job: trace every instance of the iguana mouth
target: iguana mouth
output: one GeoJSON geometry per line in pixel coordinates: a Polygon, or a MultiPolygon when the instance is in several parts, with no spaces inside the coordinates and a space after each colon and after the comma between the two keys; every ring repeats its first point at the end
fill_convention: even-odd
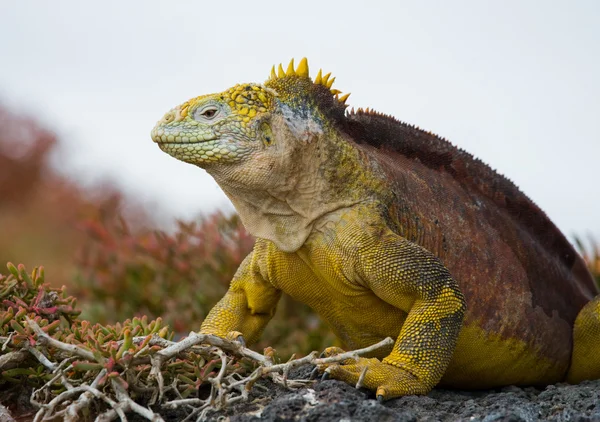
{"type": "Polygon", "coordinates": [[[170,141],[169,137],[174,135],[157,134],[154,140],[161,150],[176,158],[196,165],[220,162],[228,162],[237,160],[238,155],[243,154],[243,150],[235,145],[226,145],[222,143],[223,139],[218,137],[212,137],[211,139],[195,140],[181,140],[179,136],[170,141]],[[166,140],[162,139],[166,136],[166,140]]]}
{"type": "Polygon", "coordinates": [[[151,137],[154,142],[158,144],[186,144],[193,145],[216,140],[218,138],[211,134],[202,135],[178,134],[169,134],[163,129],[153,129],[151,133],[151,137]]]}
{"type": "Polygon", "coordinates": [[[160,140],[158,141],[154,141],[159,144],[172,145],[194,145],[204,143],[209,141],[210,140],[204,141],[205,140],[199,141],[188,142],[184,141],[164,141],[160,140]]]}

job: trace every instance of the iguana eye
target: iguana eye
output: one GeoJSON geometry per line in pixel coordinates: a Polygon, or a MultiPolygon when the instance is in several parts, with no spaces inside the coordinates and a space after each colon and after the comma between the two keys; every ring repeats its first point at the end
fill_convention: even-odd
{"type": "Polygon", "coordinates": [[[194,114],[194,118],[197,120],[212,120],[219,115],[220,109],[215,106],[211,105],[197,110],[194,114]]]}
{"type": "Polygon", "coordinates": [[[205,110],[200,114],[209,119],[213,118],[216,115],[217,111],[215,108],[210,108],[205,110]]]}

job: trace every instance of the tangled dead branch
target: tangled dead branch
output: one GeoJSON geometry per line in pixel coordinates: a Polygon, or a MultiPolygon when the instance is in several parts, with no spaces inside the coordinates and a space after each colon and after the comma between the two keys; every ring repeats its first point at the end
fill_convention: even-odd
{"type": "MultiPolygon", "coordinates": [[[[66,389],[46,404],[42,404],[41,397],[50,397],[53,383],[48,383],[33,392],[31,400],[40,407],[34,421],[51,420],[59,416],[67,421],[76,420],[84,408],[89,408],[93,400],[107,408],[96,420],[109,421],[117,417],[126,421],[125,413],[133,412],[151,421],[163,421],[162,416],[150,407],[168,409],[187,407],[191,414],[203,419],[209,411],[221,409],[235,402],[248,399],[248,394],[255,382],[262,377],[269,377],[273,382],[289,388],[297,388],[309,385],[311,380],[288,380],[286,375],[290,369],[306,364],[321,365],[351,359],[373,351],[380,347],[389,347],[393,342],[390,338],[370,347],[326,358],[317,358],[316,352],[300,359],[292,359],[286,363],[274,364],[271,353],[261,354],[244,347],[240,342],[223,339],[215,336],[192,333],[180,342],[169,342],[155,335],[133,338],[132,344],[154,347],[158,345],[153,354],[135,357],[133,351],[128,353],[134,358],[121,368],[108,374],[105,367],[99,370],[91,383],[82,382],[77,387],[68,382],[63,383],[66,389]],[[175,380],[166,388],[164,384],[164,375],[170,365],[187,360],[192,355],[202,355],[205,361],[214,362],[215,371],[210,371],[213,375],[206,378],[211,387],[208,398],[183,398],[180,393],[187,380],[175,380]],[[145,407],[132,398],[130,391],[149,391],[157,388],[157,399],[150,400],[145,407]],[[236,370],[235,361],[239,359],[246,359],[254,364],[255,369],[244,375],[242,371],[236,370]]],[[[103,359],[98,359],[89,351],[83,348],[58,341],[49,336],[31,319],[26,320],[37,336],[37,344],[42,347],[48,345],[74,357],[87,359],[75,364],[92,372],[95,365],[105,363],[103,359]]],[[[53,380],[65,379],[73,368],[73,364],[68,364],[70,358],[65,358],[61,363],[53,363],[47,369],[52,370],[53,380]]]]}

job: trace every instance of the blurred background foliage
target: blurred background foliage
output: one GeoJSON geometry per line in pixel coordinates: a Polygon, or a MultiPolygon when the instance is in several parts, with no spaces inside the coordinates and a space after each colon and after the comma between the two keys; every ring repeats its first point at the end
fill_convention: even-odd
{"type": "MultiPolygon", "coordinates": [[[[77,297],[83,318],[95,323],[109,324],[145,315],[151,320],[160,317],[180,335],[199,329],[201,322],[215,303],[223,296],[237,267],[252,248],[254,240],[244,229],[237,215],[227,215],[219,212],[190,222],[178,221],[170,231],[160,230],[157,222],[132,199],[107,184],[85,189],[53,167],[51,159],[59,143],[57,137],[30,118],[14,114],[0,107],[0,263],[3,267],[8,262],[22,263],[29,267],[43,265],[53,281],[59,280],[66,286],[68,293],[77,297]]],[[[284,296],[279,304],[277,312],[256,349],[272,345],[284,360],[294,353],[302,355],[337,343],[328,328],[306,307],[284,296]]]]}
{"type": "Polygon", "coordinates": [[[581,254],[585,261],[587,266],[594,278],[599,289],[600,289],[600,244],[596,240],[592,238],[588,238],[588,242],[586,242],[580,237],[576,237],[574,240],[578,250],[581,254]]]}
{"type": "MultiPolygon", "coordinates": [[[[44,265],[52,280],[62,280],[68,292],[78,298],[83,317],[94,323],[108,324],[146,315],[151,320],[160,317],[180,335],[199,329],[201,322],[212,307],[224,294],[237,267],[252,247],[254,240],[244,229],[237,216],[217,213],[189,222],[178,221],[175,229],[168,231],[159,230],[159,224],[132,199],[107,184],[85,189],[52,167],[50,158],[59,141],[54,134],[43,128],[30,118],[15,115],[0,107],[0,266],[9,261],[30,266],[44,265]]],[[[276,348],[281,358],[286,359],[293,353],[300,355],[338,343],[328,329],[307,307],[284,296],[280,302],[275,318],[269,325],[256,349],[271,345],[276,348]]],[[[600,286],[600,250],[596,243],[574,240],[600,286]]]]}

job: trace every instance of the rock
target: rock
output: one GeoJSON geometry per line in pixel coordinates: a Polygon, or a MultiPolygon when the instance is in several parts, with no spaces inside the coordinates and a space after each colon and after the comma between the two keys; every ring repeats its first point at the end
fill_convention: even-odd
{"type": "Polygon", "coordinates": [[[420,421],[478,421],[485,422],[550,421],[600,421],[600,381],[587,381],[578,385],[558,384],[549,386],[544,389],[511,386],[495,390],[477,391],[465,391],[436,389],[426,396],[408,396],[390,400],[382,404],[376,401],[373,392],[358,390],[337,380],[327,380],[316,383],[313,388],[290,391],[270,385],[268,398],[255,395],[253,403],[237,404],[234,408],[210,415],[210,421],[225,417],[232,422],[276,421],[304,421],[309,422],[350,421],[354,422],[365,421],[413,422],[420,421]]]}

